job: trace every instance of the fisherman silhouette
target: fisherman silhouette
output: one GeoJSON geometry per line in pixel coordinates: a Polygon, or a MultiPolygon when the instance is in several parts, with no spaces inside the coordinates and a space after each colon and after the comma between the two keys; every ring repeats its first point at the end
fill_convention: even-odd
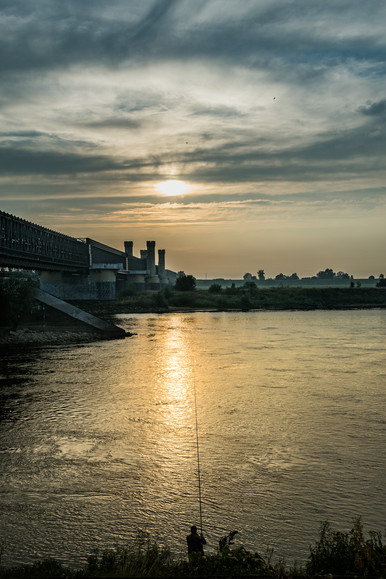
{"type": "Polygon", "coordinates": [[[203,545],[205,545],[206,541],[202,533],[199,536],[197,532],[197,528],[194,524],[191,528],[191,533],[185,538],[187,539],[188,551],[189,560],[193,561],[200,557],[204,555],[203,545]]]}

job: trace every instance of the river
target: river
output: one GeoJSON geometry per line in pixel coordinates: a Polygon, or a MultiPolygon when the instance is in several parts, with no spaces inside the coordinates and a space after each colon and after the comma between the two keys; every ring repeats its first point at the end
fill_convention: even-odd
{"type": "Polygon", "coordinates": [[[199,513],[195,411],[196,394],[202,494],[202,515],[208,553],[216,550],[219,538],[233,530],[239,531],[236,543],[265,554],[267,547],[288,561],[305,561],[322,521],[328,519],[340,530],[350,530],[354,516],[361,516],[366,530],[385,530],[386,434],[386,310],[357,310],[347,311],[201,313],[153,315],[119,315],[115,323],[137,335],[123,340],[77,345],[1,351],[0,389],[1,531],[4,551],[3,564],[12,565],[53,557],[69,566],[82,566],[93,549],[127,544],[142,529],[178,554],[185,554],[185,539],[191,524],[199,524],[199,513]]]}

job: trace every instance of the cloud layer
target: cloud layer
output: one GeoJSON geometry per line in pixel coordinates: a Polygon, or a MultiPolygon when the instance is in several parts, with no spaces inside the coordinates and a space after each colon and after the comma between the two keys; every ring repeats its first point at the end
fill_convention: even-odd
{"type": "Polygon", "coordinates": [[[211,267],[213,275],[243,275],[243,269],[287,267],[307,275],[326,267],[336,267],[360,275],[378,274],[384,263],[381,224],[385,216],[386,96],[385,92],[386,44],[384,29],[386,6],[383,1],[372,0],[371,5],[352,0],[316,2],[279,0],[237,2],[233,0],[145,0],[138,2],[124,0],[2,1],[0,5],[0,200],[2,209],[73,235],[92,236],[119,247],[129,237],[142,244],[149,233],[168,248],[175,269],[195,268],[196,276],[211,267]],[[189,182],[190,191],[177,199],[160,196],[156,183],[173,178],[189,182]],[[216,267],[210,263],[208,244],[236,257],[234,265],[217,255],[216,267]]]}

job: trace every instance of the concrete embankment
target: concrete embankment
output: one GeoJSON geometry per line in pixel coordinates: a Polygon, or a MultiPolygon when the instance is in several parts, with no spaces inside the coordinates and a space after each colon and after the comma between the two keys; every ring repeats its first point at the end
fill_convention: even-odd
{"type": "Polygon", "coordinates": [[[35,298],[40,308],[39,316],[34,316],[13,328],[6,327],[0,328],[0,345],[56,345],[72,343],[84,343],[99,340],[123,338],[128,335],[123,329],[62,300],[55,297],[41,290],[37,290],[35,298]]]}
{"type": "Polygon", "coordinates": [[[41,304],[48,308],[63,319],[68,321],[68,324],[77,326],[83,330],[99,334],[102,338],[121,338],[126,335],[123,329],[91,314],[52,295],[39,289],[36,294],[36,300],[41,304]]]}

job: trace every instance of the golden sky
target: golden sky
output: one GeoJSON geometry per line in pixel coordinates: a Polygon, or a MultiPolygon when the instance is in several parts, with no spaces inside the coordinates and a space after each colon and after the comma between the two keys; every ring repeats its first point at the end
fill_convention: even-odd
{"type": "Polygon", "coordinates": [[[385,268],[386,169],[385,25],[386,6],[383,0],[372,0],[371,5],[354,1],[266,0],[194,0],[116,0],[51,2],[23,0],[3,3],[0,12],[0,119],[0,209],[76,237],[91,237],[122,250],[124,240],[133,240],[136,255],[149,238],[166,251],[166,267],[202,277],[238,277],[264,269],[268,277],[281,273],[308,276],[328,267],[361,277],[378,276],[385,268]]]}

